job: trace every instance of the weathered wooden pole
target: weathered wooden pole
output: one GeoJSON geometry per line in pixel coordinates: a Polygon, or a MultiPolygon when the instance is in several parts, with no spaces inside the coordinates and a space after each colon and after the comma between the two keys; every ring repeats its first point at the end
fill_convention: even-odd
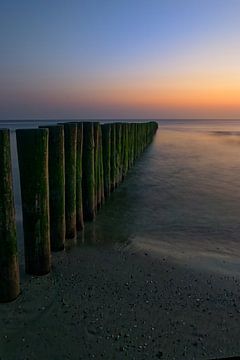
{"type": "Polygon", "coordinates": [[[133,156],[132,158],[133,152],[132,153],[133,145],[133,129],[132,122],[129,127],[130,129],[130,134],[129,149],[129,155],[130,167],[132,167],[133,163],[133,156]]]}
{"type": "Polygon", "coordinates": [[[42,275],[48,273],[51,267],[50,244],[49,217],[49,194],[48,171],[48,129],[24,129],[16,130],[18,155],[20,175],[22,202],[23,221],[25,254],[25,267],[27,273],[35,275],[42,275]]]}
{"type": "Polygon", "coordinates": [[[104,194],[106,198],[109,197],[110,193],[111,185],[111,170],[110,172],[111,166],[111,125],[109,124],[103,124],[102,126],[101,124],[102,132],[102,146],[103,164],[104,184],[104,194]]]}
{"type": "Polygon", "coordinates": [[[124,166],[125,150],[125,123],[122,123],[122,135],[121,139],[122,143],[121,161],[122,171],[122,182],[124,179],[124,166]]]}
{"type": "Polygon", "coordinates": [[[136,126],[138,124],[134,123],[133,124],[133,131],[134,137],[133,135],[134,140],[133,145],[133,161],[137,160],[136,159],[136,141],[137,139],[136,126]]]}
{"type": "Polygon", "coordinates": [[[144,146],[144,137],[143,124],[141,124],[141,154],[143,152],[144,146]]]}
{"type": "Polygon", "coordinates": [[[110,189],[112,192],[115,188],[116,184],[116,125],[117,124],[113,123],[111,125],[111,150],[110,169],[111,185],[110,189]]]}
{"type": "Polygon", "coordinates": [[[136,142],[135,137],[136,137],[135,128],[135,123],[133,123],[132,126],[132,130],[133,136],[132,134],[133,139],[132,148],[132,160],[134,165],[135,155],[135,140],[136,142]]]}
{"type": "Polygon", "coordinates": [[[147,128],[148,124],[146,122],[144,125],[144,136],[145,134],[144,139],[144,148],[148,147],[147,146],[147,128]]]}
{"type": "Polygon", "coordinates": [[[147,143],[146,138],[147,140],[147,130],[146,132],[147,125],[148,124],[144,123],[143,127],[144,131],[143,129],[144,133],[144,137],[142,138],[144,138],[143,143],[144,141],[144,151],[146,149],[147,143]]]}
{"type": "Polygon", "coordinates": [[[77,168],[76,164],[77,154],[77,125],[72,123],[64,123],[65,152],[65,210],[66,232],[66,238],[69,239],[75,238],[76,234],[76,184],[77,168]]]}
{"type": "Polygon", "coordinates": [[[127,149],[128,153],[128,170],[129,170],[131,166],[130,162],[131,162],[130,156],[131,140],[131,135],[130,130],[131,126],[129,122],[127,125],[128,141],[128,145],[127,149]]]}
{"type": "Polygon", "coordinates": [[[134,125],[134,130],[135,134],[134,139],[134,160],[136,160],[138,156],[138,125],[136,122],[134,125]]]}
{"type": "Polygon", "coordinates": [[[123,165],[123,177],[124,179],[127,174],[129,166],[129,131],[128,129],[129,125],[130,124],[126,123],[124,125],[124,148],[123,165]]]}
{"type": "Polygon", "coordinates": [[[128,164],[129,170],[132,166],[132,139],[133,141],[132,136],[132,125],[130,122],[128,125],[128,156],[129,166],[128,164]]]}
{"type": "Polygon", "coordinates": [[[138,124],[138,146],[137,155],[139,158],[141,151],[141,124],[138,124]]]}
{"type": "Polygon", "coordinates": [[[98,175],[98,181],[97,200],[97,205],[98,209],[99,209],[104,201],[104,194],[103,175],[103,166],[102,147],[102,130],[100,124],[98,124],[98,169],[97,167],[98,175]]]}
{"type": "Polygon", "coordinates": [[[144,125],[142,122],[141,127],[141,154],[143,152],[144,148],[144,125]]]}
{"type": "Polygon", "coordinates": [[[13,193],[13,187],[11,163],[10,140],[10,131],[6,129],[0,129],[0,302],[8,302],[13,300],[20,294],[19,275],[19,271],[17,247],[15,215],[13,193]]]}
{"type": "Polygon", "coordinates": [[[131,130],[132,134],[132,139],[131,152],[131,156],[132,166],[133,166],[135,158],[135,147],[136,137],[136,133],[135,129],[136,127],[135,125],[137,124],[133,123],[131,124],[132,132],[131,130]]]}
{"type": "Polygon", "coordinates": [[[146,126],[146,146],[150,145],[149,144],[150,130],[150,125],[149,122],[146,126]]]}
{"type": "Polygon", "coordinates": [[[95,217],[95,182],[94,159],[94,140],[93,123],[89,122],[85,122],[83,125],[83,158],[82,156],[83,164],[83,180],[82,184],[83,194],[83,215],[85,221],[92,221],[95,217]]]}
{"type": "Polygon", "coordinates": [[[45,126],[49,131],[49,138],[48,161],[49,183],[49,200],[50,222],[50,235],[51,251],[60,251],[64,249],[65,239],[65,169],[64,146],[64,127],[60,125],[52,126],[45,126]]]}
{"type": "Polygon", "coordinates": [[[122,154],[122,125],[121,123],[117,123],[115,124],[116,128],[116,180],[117,186],[122,180],[122,160],[121,162],[122,154]]]}
{"type": "Polygon", "coordinates": [[[82,189],[82,159],[83,139],[83,124],[81,123],[77,123],[77,147],[76,168],[76,222],[77,230],[80,231],[84,228],[83,211],[82,189]]]}
{"type": "Polygon", "coordinates": [[[104,194],[104,176],[103,159],[103,149],[102,132],[102,128],[100,124],[99,133],[99,142],[100,150],[99,148],[100,154],[100,196],[101,194],[100,204],[101,206],[104,202],[105,197],[104,194]]]}
{"type": "Polygon", "coordinates": [[[98,122],[94,122],[93,124],[94,136],[94,165],[95,185],[95,212],[100,206],[99,200],[100,194],[99,195],[100,190],[100,162],[99,143],[99,129],[100,125],[98,122]]]}

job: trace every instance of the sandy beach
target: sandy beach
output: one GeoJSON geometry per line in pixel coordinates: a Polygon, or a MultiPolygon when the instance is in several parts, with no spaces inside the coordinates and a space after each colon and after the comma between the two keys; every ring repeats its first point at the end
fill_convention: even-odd
{"type": "Polygon", "coordinates": [[[85,246],[74,247],[65,253],[53,254],[53,272],[45,277],[33,277],[25,276],[22,286],[22,295],[13,303],[1,305],[0,330],[0,360],[55,359],[144,359],[209,359],[240,354],[239,335],[239,301],[240,293],[239,280],[231,276],[218,275],[210,272],[201,272],[174,262],[171,257],[160,257],[149,251],[143,251],[133,245],[127,246],[85,246]]]}

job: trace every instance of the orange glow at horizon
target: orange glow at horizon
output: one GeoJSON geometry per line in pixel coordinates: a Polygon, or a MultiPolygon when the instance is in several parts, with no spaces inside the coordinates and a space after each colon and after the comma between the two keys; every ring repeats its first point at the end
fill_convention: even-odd
{"type": "Polygon", "coordinates": [[[38,114],[38,109],[45,108],[52,113],[59,114],[63,111],[70,116],[82,116],[86,113],[92,113],[101,116],[112,116],[116,113],[125,116],[140,116],[161,118],[161,116],[172,117],[230,117],[239,118],[240,112],[240,73],[236,69],[236,59],[231,60],[231,65],[226,66],[225,59],[217,61],[216,57],[211,57],[210,67],[201,68],[196,60],[199,56],[191,54],[187,63],[191,64],[186,68],[186,58],[180,59],[176,67],[171,63],[161,67],[156,59],[152,63],[145,59],[136,66],[130,66],[119,71],[109,69],[99,74],[94,73],[83,75],[79,73],[73,76],[44,79],[38,83],[37,87],[31,82],[24,87],[14,88],[10,97],[4,88],[3,96],[10,107],[16,103],[30,105],[30,110],[38,114]]]}
{"type": "Polygon", "coordinates": [[[180,79],[163,79],[158,79],[131,80],[126,83],[113,82],[97,83],[92,86],[87,85],[80,88],[75,84],[50,98],[52,102],[54,97],[56,102],[70,104],[77,107],[80,104],[85,104],[89,106],[118,106],[137,107],[142,108],[146,107],[153,108],[171,107],[182,108],[227,108],[240,108],[240,79],[234,79],[228,75],[220,75],[217,79],[210,76],[197,75],[180,79]]]}
{"type": "Polygon", "coordinates": [[[81,108],[97,109],[123,109],[123,111],[144,111],[145,116],[152,116],[161,117],[161,112],[165,112],[169,111],[170,116],[177,116],[183,113],[189,114],[194,116],[211,115],[216,116],[221,115],[238,117],[238,113],[240,113],[240,79],[234,74],[224,73],[194,73],[190,72],[185,74],[159,74],[155,76],[151,73],[142,74],[142,76],[136,75],[129,76],[128,81],[122,80],[120,75],[118,78],[95,79],[93,82],[87,80],[83,81],[76,79],[70,82],[51,84],[47,87],[40,87],[34,91],[30,88],[22,89],[16,92],[14,97],[18,99],[19,103],[26,101],[39,107],[72,109],[73,114],[81,113],[81,108]]]}

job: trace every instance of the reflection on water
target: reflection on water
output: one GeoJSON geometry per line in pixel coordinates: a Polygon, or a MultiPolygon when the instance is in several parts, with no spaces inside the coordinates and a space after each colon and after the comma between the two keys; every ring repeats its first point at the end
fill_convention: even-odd
{"type": "MultiPolygon", "coordinates": [[[[130,247],[152,250],[156,255],[171,256],[177,261],[192,265],[240,275],[240,247],[239,242],[240,226],[239,222],[240,194],[239,186],[240,180],[240,122],[233,121],[217,122],[162,121],[153,143],[147,150],[129,173],[127,178],[106,203],[100,211],[94,223],[86,225],[84,232],[79,236],[79,243],[97,244],[115,243],[130,247]]],[[[19,214],[19,195],[16,199],[19,214]]]]}
{"type": "Polygon", "coordinates": [[[125,182],[118,188],[98,215],[94,225],[87,225],[84,236],[84,241],[94,243],[119,242],[146,250],[150,250],[157,254],[174,257],[175,260],[186,264],[233,274],[240,274],[240,243],[239,239],[240,229],[239,219],[240,199],[239,181],[240,175],[240,124],[230,125],[221,123],[198,125],[190,129],[189,124],[184,129],[184,124],[169,125],[161,124],[154,142],[147,150],[131,171],[125,182]]]}

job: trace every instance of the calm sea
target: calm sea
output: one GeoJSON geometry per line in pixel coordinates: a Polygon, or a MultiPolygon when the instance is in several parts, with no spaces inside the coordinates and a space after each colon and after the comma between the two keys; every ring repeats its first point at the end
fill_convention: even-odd
{"type": "MultiPolygon", "coordinates": [[[[225,274],[240,275],[240,121],[169,121],[159,121],[159,129],[153,142],[131,170],[123,184],[116,190],[100,211],[94,223],[86,226],[85,232],[81,239],[88,243],[114,243],[148,253],[151,252],[158,256],[169,258],[186,266],[197,267],[204,270],[221,272],[225,274]]],[[[15,148],[13,154],[14,162],[16,202],[18,225],[21,219],[20,201],[15,148]]],[[[28,123],[12,124],[12,128],[36,126],[40,123],[28,123]]],[[[18,226],[19,235],[22,227],[18,226]]],[[[13,135],[13,146],[15,141],[13,135]]]]}

